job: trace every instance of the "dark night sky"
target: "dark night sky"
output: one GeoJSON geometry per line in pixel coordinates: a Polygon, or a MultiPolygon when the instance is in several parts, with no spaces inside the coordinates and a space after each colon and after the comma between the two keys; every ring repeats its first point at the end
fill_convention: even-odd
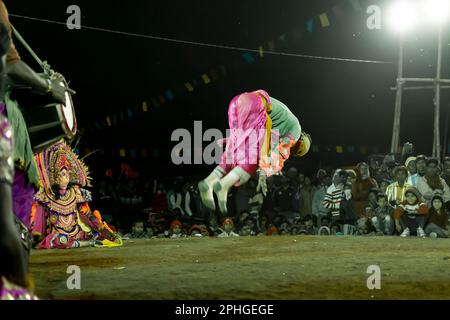
{"type": "MultiPolygon", "coordinates": [[[[82,25],[171,38],[249,48],[255,48],[288,32],[285,42],[276,41],[276,50],[285,52],[347,58],[390,61],[395,64],[383,65],[322,61],[293,57],[267,55],[253,64],[246,63],[242,58],[242,52],[174,43],[89,30],[69,30],[64,26],[14,18],[10,19],[39,54],[71,81],[71,86],[78,91],[75,101],[80,128],[90,128],[95,121],[127,108],[139,105],[142,101],[199,76],[204,72],[221,65],[227,66],[228,76],[216,82],[200,88],[193,93],[179,96],[170,104],[109,129],[98,131],[86,130],[80,146],[116,148],[120,146],[158,148],[166,155],[175,143],[170,142],[170,133],[176,128],[192,129],[194,120],[203,120],[205,128],[215,127],[225,130],[227,125],[226,114],[228,102],[238,93],[262,88],[288,105],[299,118],[302,125],[312,136],[315,143],[321,146],[350,145],[376,146],[387,152],[390,145],[395,94],[389,90],[395,84],[397,54],[398,50],[395,36],[385,28],[379,31],[368,31],[365,22],[367,5],[384,1],[361,1],[363,10],[357,13],[348,5],[345,18],[336,19],[330,8],[344,0],[222,1],[129,0],[101,1],[50,1],[6,0],[10,13],[60,21],[67,20],[66,7],[71,4],[78,4],[82,11],[82,25]],[[312,16],[316,17],[313,33],[296,42],[292,38],[292,29],[301,26],[312,16]],[[325,29],[318,26],[317,15],[327,11],[332,26],[325,29]]],[[[416,144],[418,152],[431,154],[432,132],[432,91],[419,93],[407,93],[402,120],[402,141],[409,140],[416,144]]],[[[436,47],[432,30],[421,30],[407,40],[408,51],[406,68],[407,76],[433,76],[436,47]]],[[[322,153],[310,157],[309,162],[323,161],[327,163],[350,161],[322,153]]],[[[445,45],[444,76],[450,77],[448,59],[450,39],[447,34],[445,45]]],[[[445,92],[443,99],[445,111],[449,104],[449,94],[445,92]]],[[[20,46],[24,61],[31,61],[20,46]]]]}

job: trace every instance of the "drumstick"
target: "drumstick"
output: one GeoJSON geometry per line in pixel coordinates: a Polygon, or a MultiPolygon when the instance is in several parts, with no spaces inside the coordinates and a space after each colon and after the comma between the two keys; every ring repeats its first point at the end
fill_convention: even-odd
{"type": "Polygon", "coordinates": [[[66,87],[65,90],[73,95],[77,94],[75,93],[77,92],[71,89],[66,87]]]}

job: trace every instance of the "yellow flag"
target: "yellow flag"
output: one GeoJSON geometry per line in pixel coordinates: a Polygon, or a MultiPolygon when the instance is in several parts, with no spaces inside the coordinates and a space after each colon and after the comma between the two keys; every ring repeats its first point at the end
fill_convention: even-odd
{"type": "Polygon", "coordinates": [[[106,118],[106,122],[109,127],[111,127],[112,126],[111,119],[109,116],[106,118]]]}
{"type": "Polygon", "coordinates": [[[188,82],[187,83],[186,81],[185,86],[188,91],[189,92],[193,92],[194,90],[193,86],[188,82]]]}
{"type": "Polygon", "coordinates": [[[205,84],[209,84],[211,81],[208,75],[207,74],[203,74],[202,77],[203,80],[205,84]]]}
{"type": "Polygon", "coordinates": [[[142,104],[142,111],[144,112],[148,112],[148,105],[146,101],[145,100],[142,104]]]}
{"type": "Polygon", "coordinates": [[[326,13],[322,13],[320,16],[320,19],[322,27],[328,27],[330,26],[330,22],[326,13]]]}
{"type": "Polygon", "coordinates": [[[120,149],[119,154],[120,152],[120,157],[126,157],[126,153],[125,149],[120,149]]]}
{"type": "Polygon", "coordinates": [[[264,55],[264,51],[262,46],[260,46],[259,49],[259,53],[260,57],[263,57],[264,55]]]}
{"type": "Polygon", "coordinates": [[[343,153],[343,147],[341,146],[336,146],[336,152],[339,153],[343,153]]]}

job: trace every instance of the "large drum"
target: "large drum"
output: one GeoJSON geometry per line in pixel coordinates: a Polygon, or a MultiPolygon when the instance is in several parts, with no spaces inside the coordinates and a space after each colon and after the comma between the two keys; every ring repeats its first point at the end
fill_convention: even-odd
{"type": "MultiPolygon", "coordinates": [[[[34,94],[25,93],[21,90],[22,92],[17,93],[17,98],[26,122],[31,143],[34,152],[37,153],[41,152],[54,144],[64,138],[71,141],[75,136],[77,132],[77,123],[72,98],[70,93],[66,91],[65,96],[65,105],[58,103],[51,102],[51,97],[45,96],[38,96],[34,94]]],[[[60,84],[67,88],[68,84],[62,77],[60,84]]]]}

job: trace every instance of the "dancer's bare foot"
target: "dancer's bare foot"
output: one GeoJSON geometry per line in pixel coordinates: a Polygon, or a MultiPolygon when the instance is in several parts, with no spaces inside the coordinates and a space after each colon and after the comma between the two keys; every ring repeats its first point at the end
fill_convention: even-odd
{"type": "Polygon", "coordinates": [[[227,212],[227,206],[228,190],[224,188],[220,182],[216,182],[213,187],[218,199],[219,211],[223,214],[225,215],[227,212]]]}
{"type": "Polygon", "coordinates": [[[207,182],[203,180],[198,183],[198,187],[200,192],[201,199],[206,208],[207,208],[214,211],[216,210],[216,208],[213,195],[213,189],[211,185],[207,182]]]}

